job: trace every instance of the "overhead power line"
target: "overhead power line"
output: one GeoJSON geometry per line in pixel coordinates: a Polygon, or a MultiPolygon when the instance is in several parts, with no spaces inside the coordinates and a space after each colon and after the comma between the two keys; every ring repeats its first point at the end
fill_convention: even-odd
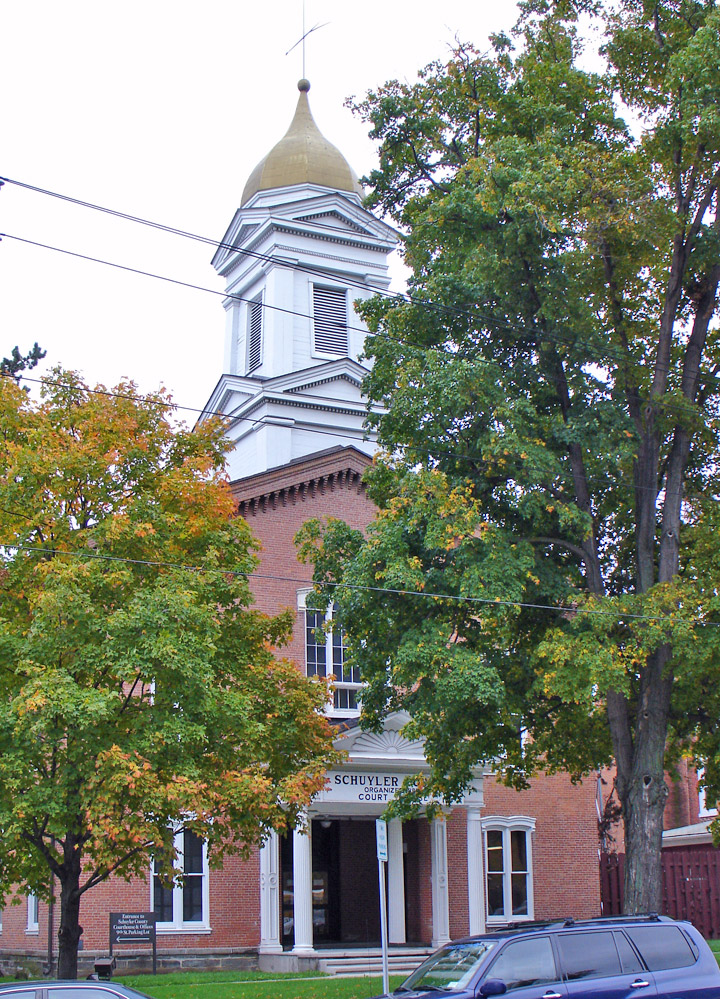
{"type": "MultiPolygon", "coordinates": [[[[99,264],[123,271],[209,294],[222,298],[250,304],[256,304],[255,300],[232,292],[222,291],[142,269],[60,247],[32,240],[10,233],[0,233],[0,239],[10,239],[20,243],[55,252],[78,259],[99,264]]],[[[265,309],[312,321],[311,314],[268,303],[263,299],[259,304],[265,309]]],[[[377,336],[397,343],[397,338],[381,333],[371,333],[365,326],[360,327],[347,324],[345,328],[351,332],[358,332],[367,337],[377,336]]],[[[404,339],[405,344],[421,351],[426,351],[426,347],[404,339]]],[[[451,355],[450,351],[441,351],[446,355],[451,355]]]]}
{"type": "MultiPolygon", "coordinates": [[[[175,227],[90,202],[11,178],[2,177],[0,184],[7,183],[37,193],[174,235],[203,243],[217,249],[224,249],[265,262],[274,262],[272,255],[251,250],[175,227]]],[[[530,330],[488,314],[473,306],[472,308],[446,305],[404,293],[391,292],[381,289],[373,289],[374,294],[394,300],[401,300],[416,307],[437,313],[462,317],[481,322],[491,329],[521,335],[541,333],[543,338],[567,346],[572,346],[583,343],[573,329],[564,334],[556,328],[549,330],[530,330]]],[[[455,356],[456,352],[438,345],[418,345],[406,338],[385,337],[393,341],[424,351],[428,350],[455,356]]],[[[297,262],[289,265],[295,270],[317,276],[328,277],[325,270],[297,262]]],[[[362,282],[353,280],[351,276],[343,275],[344,285],[366,291],[368,286],[362,282]]],[[[606,357],[620,363],[626,359],[624,355],[607,346],[605,350],[606,357]]],[[[200,290],[205,290],[215,294],[224,294],[198,285],[187,285],[200,290]]],[[[147,276],[155,276],[162,280],[171,279],[139,271],[147,276]]],[[[319,226],[334,231],[346,231],[328,226],[319,226]]],[[[105,263],[109,262],[90,257],[93,261],[105,263]]],[[[360,331],[368,334],[364,326],[360,331]]],[[[370,335],[383,336],[376,333],[370,335]]]]}
{"type": "MultiPolygon", "coordinates": [[[[147,559],[133,559],[128,557],[26,545],[4,541],[0,541],[0,548],[56,556],[66,556],[150,567],[175,569],[199,573],[208,572],[252,579],[285,582],[306,586],[314,581],[310,579],[241,570],[147,559]]],[[[566,605],[544,604],[497,598],[485,598],[401,588],[383,587],[343,582],[328,582],[315,585],[387,594],[490,606],[503,606],[526,609],[541,610],[567,614],[583,614],[606,617],[619,617],[616,611],[566,605]]],[[[621,613],[621,619],[647,622],[667,622],[667,616],[621,613]]],[[[719,623],[702,621],[694,618],[691,623],[703,626],[720,627],[719,623]]]]}
{"type": "MultiPolygon", "coordinates": [[[[4,237],[22,243],[183,287],[254,305],[255,300],[230,292],[226,292],[96,257],[11,234],[0,234],[0,239],[4,237]]],[[[246,253],[264,260],[273,260],[270,256],[243,249],[139,217],[97,205],[8,178],[0,178],[0,184],[5,182],[72,203],[177,235],[207,243],[215,247],[224,247],[239,253],[246,253]]],[[[366,327],[347,325],[348,331],[357,332],[369,337],[377,337],[407,346],[424,354],[429,351],[438,353],[449,359],[467,355],[440,346],[422,344],[381,332],[370,333],[366,327]]],[[[471,453],[462,453],[442,448],[425,448],[419,445],[397,445],[397,450],[410,450],[432,456],[439,455],[491,466],[485,457],[471,453]]],[[[173,408],[201,414],[218,416],[239,423],[263,424],[261,420],[172,403],[173,408]]],[[[474,317],[486,320],[499,328],[525,336],[528,331],[473,311],[474,317]]],[[[470,311],[438,305],[402,296],[415,306],[470,315],[470,311]]],[[[263,300],[260,307],[312,321],[310,314],[270,304],[263,300]]],[[[355,441],[359,440],[359,435],[317,428],[314,432],[355,441]]],[[[565,344],[571,342],[543,331],[541,335],[565,344]]],[[[546,476],[548,470],[525,464],[525,468],[546,476]]],[[[325,273],[302,265],[292,265],[315,274],[325,273]]],[[[600,482],[601,479],[588,478],[590,482],[600,482]]],[[[29,382],[42,380],[25,378],[29,382]]],[[[715,380],[720,376],[709,373],[715,380]]],[[[358,284],[362,289],[368,286],[358,284]]],[[[611,357],[612,351],[605,351],[611,357]]]]}
{"type": "MultiPolygon", "coordinates": [[[[441,456],[471,462],[488,470],[496,470],[496,465],[481,455],[470,452],[463,453],[439,447],[425,447],[419,444],[398,444],[394,445],[395,450],[424,454],[431,458],[441,456]]],[[[153,403],[168,409],[196,413],[202,416],[217,417],[231,423],[248,423],[254,425],[264,425],[264,420],[246,416],[238,416],[206,408],[192,407],[174,402],[154,399],[153,403]]],[[[138,394],[117,392],[109,389],[91,388],[83,385],[82,392],[141,403],[148,397],[138,394]]],[[[351,433],[337,430],[314,427],[312,433],[343,439],[356,443],[361,440],[375,442],[371,436],[351,433]]],[[[47,384],[62,388],[73,388],[71,384],[47,377],[36,377],[6,373],[2,377],[40,385],[47,384]]],[[[549,470],[523,461],[522,468],[546,476],[549,470]]],[[[607,474],[600,477],[586,476],[587,482],[591,484],[607,484],[607,474]]],[[[634,486],[629,488],[646,490],[651,487],[634,486]]]]}

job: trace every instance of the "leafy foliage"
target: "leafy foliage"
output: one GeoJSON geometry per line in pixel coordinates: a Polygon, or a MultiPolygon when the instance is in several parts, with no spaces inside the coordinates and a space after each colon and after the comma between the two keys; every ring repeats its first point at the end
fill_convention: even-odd
{"type": "Polygon", "coordinates": [[[34,368],[46,355],[46,351],[43,351],[36,342],[31,350],[25,355],[21,355],[18,346],[14,346],[9,357],[4,357],[0,362],[0,376],[10,376],[18,380],[22,371],[34,368]]]}
{"type": "MultiPolygon", "coordinates": [[[[355,537],[351,558],[337,525],[311,525],[301,537],[304,557],[317,563],[316,578],[339,603],[353,653],[369,685],[363,707],[369,723],[395,707],[410,710],[412,734],[424,736],[433,771],[422,792],[455,799],[475,766],[502,757],[508,781],[520,785],[540,764],[579,775],[614,758],[625,824],[629,907],[647,911],[658,906],[659,882],[650,869],[659,849],[665,798],[664,763],[680,751],[717,754],[717,733],[704,728],[697,690],[717,689],[716,565],[711,556],[718,482],[719,338],[715,318],[720,270],[720,12],[714,0],[524,1],[514,34],[496,36],[487,55],[461,44],[448,64],[430,64],[413,84],[391,81],[355,106],[380,145],[380,167],[370,175],[369,203],[393,218],[405,232],[404,257],[412,272],[409,301],[376,299],[359,306],[373,333],[365,348],[375,364],[365,383],[382,451],[367,483],[380,512],[366,539],[355,537]],[[579,17],[603,34],[604,65],[595,72],[584,67],[579,17]],[[357,585],[449,595],[446,599],[372,592],[357,585]],[[521,746],[518,725],[532,735],[521,746]]],[[[720,795],[720,771],[708,766],[708,787],[720,795]]]]}
{"type": "Polygon", "coordinates": [[[192,431],[172,426],[173,408],[164,393],[138,400],[133,383],[90,390],[77,375],[56,370],[37,404],[10,379],[0,383],[0,780],[0,888],[6,894],[17,881],[47,898],[53,873],[61,883],[61,962],[77,943],[77,910],[82,894],[112,874],[147,877],[152,854],[173,861],[173,830],[185,825],[207,841],[212,862],[259,842],[270,829],[284,830],[323,784],[327,764],[334,759],[330,730],[320,712],[328,692],[273,653],[291,634],[288,615],[272,618],[253,609],[248,579],[256,564],[256,544],[245,521],[237,517],[223,469],[226,446],[220,425],[204,424],[192,431]]]}

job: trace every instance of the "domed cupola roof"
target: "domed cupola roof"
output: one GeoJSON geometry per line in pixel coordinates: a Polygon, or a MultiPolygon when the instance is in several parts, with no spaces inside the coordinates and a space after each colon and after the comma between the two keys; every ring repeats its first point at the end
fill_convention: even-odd
{"type": "Polygon", "coordinates": [[[244,188],[241,202],[242,206],[258,191],[309,183],[336,190],[354,192],[362,196],[363,192],[356,175],[340,151],[321,134],[311,114],[307,93],[310,88],[309,82],[303,78],[298,84],[300,93],[294,117],[286,134],[257,165],[252,172],[244,188]]]}

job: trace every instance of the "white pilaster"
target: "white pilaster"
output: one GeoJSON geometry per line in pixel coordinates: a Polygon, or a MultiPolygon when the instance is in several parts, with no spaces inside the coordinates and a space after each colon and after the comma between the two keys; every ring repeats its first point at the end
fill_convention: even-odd
{"type": "Polygon", "coordinates": [[[485,892],[481,811],[479,807],[467,807],[468,901],[469,931],[471,935],[484,933],[486,928],[485,909],[485,892]]]}
{"type": "Polygon", "coordinates": [[[432,947],[440,947],[450,940],[449,928],[449,909],[447,855],[447,832],[445,819],[432,819],[430,827],[431,837],[431,878],[432,900],[432,947]]]}
{"type": "Polygon", "coordinates": [[[401,944],[406,942],[405,910],[404,865],[402,822],[398,819],[391,819],[388,824],[388,938],[390,944],[401,944]]]}
{"type": "Polygon", "coordinates": [[[263,843],[260,850],[260,884],[261,888],[260,909],[260,931],[261,937],[258,952],[267,954],[283,952],[280,936],[279,856],[279,839],[274,830],[263,843]]]}
{"type": "Polygon", "coordinates": [[[311,823],[309,819],[304,830],[294,829],[293,834],[293,872],[294,890],[293,894],[294,906],[294,942],[293,953],[302,956],[313,953],[312,896],[312,860],[311,823]]]}

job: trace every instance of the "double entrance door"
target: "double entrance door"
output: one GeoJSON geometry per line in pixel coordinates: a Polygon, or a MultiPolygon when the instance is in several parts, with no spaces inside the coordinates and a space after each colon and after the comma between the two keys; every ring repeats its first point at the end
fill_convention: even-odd
{"type": "MultiPolygon", "coordinates": [[[[379,896],[374,819],[314,819],[311,826],[312,854],[312,906],[314,946],[345,945],[378,945],[380,940],[379,896]]],[[[283,948],[292,948],[294,941],[294,919],[293,844],[291,835],[281,838],[281,919],[283,948]]]]}

